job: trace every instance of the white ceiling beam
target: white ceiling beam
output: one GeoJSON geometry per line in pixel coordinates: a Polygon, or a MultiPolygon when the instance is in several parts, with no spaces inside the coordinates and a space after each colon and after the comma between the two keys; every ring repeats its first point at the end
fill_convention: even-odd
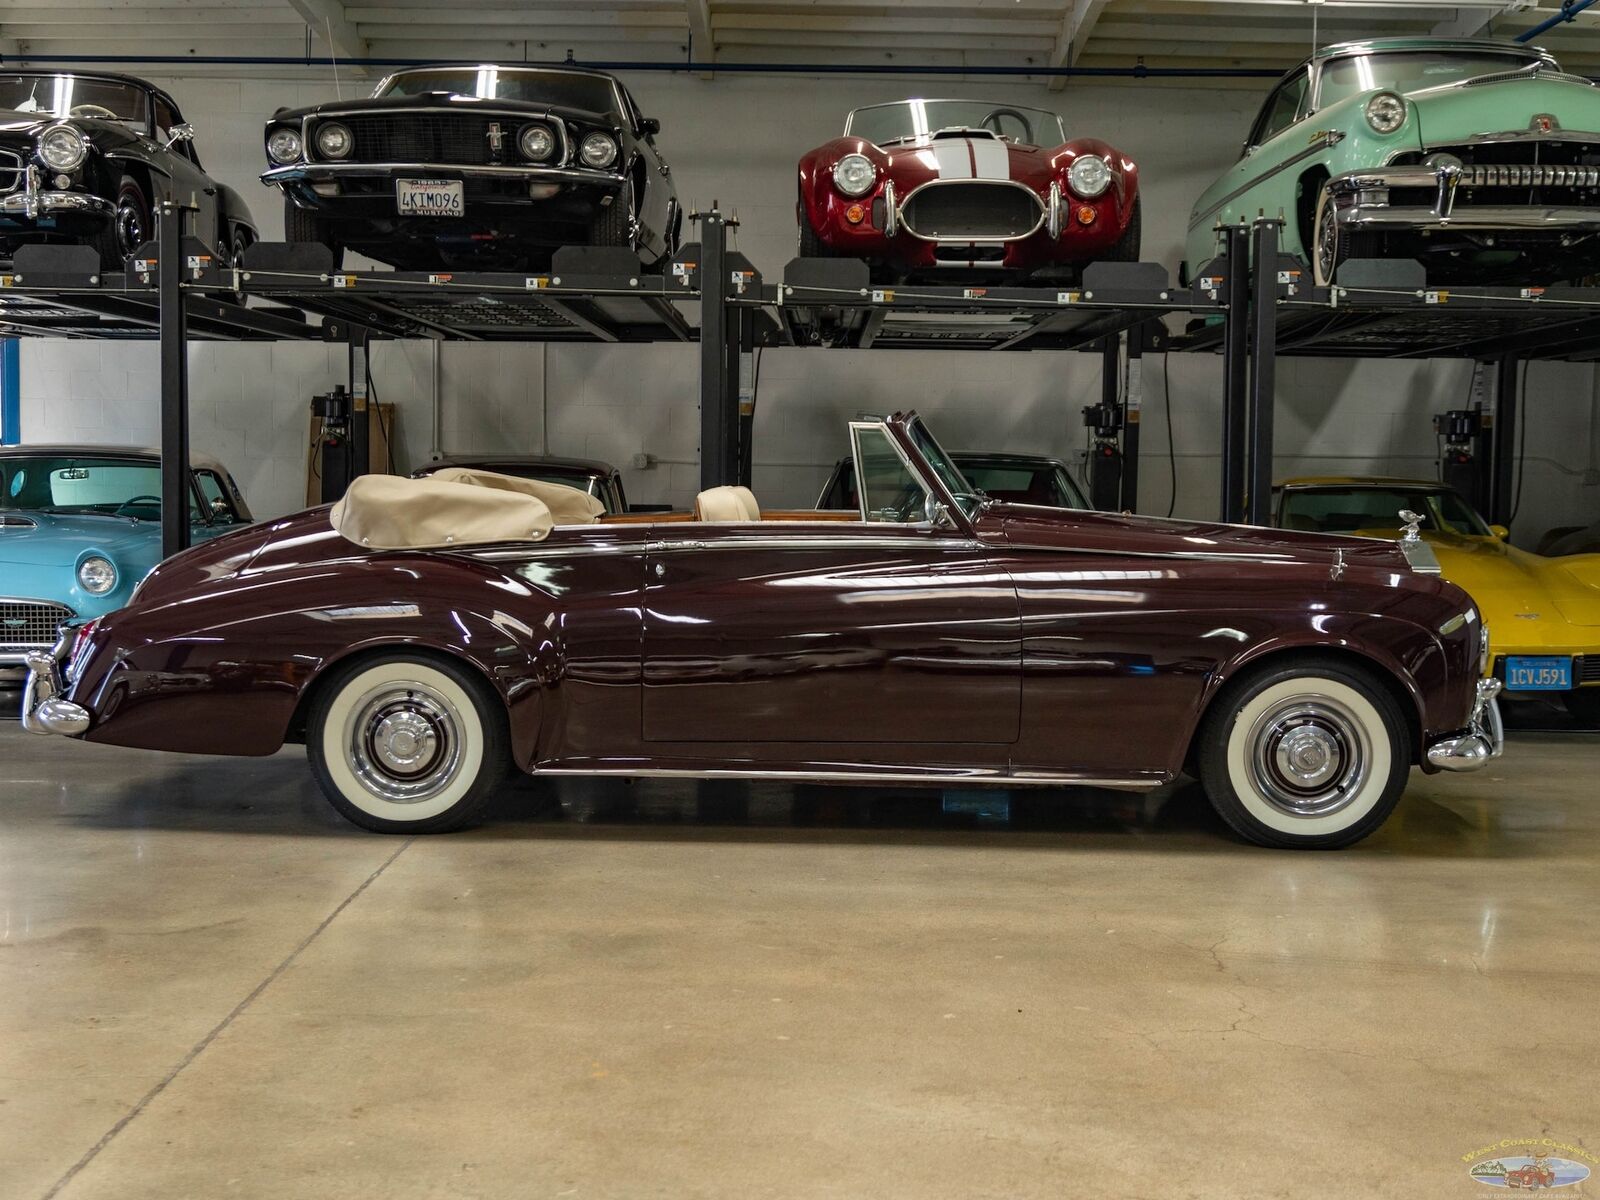
{"type": "Polygon", "coordinates": [[[1500,0],[1499,3],[1483,6],[1463,6],[1453,15],[1435,25],[1430,32],[1435,36],[1446,37],[1471,37],[1485,32],[1491,23],[1500,16],[1534,7],[1537,0],[1500,0]]]}
{"type": "MultiPolygon", "coordinates": [[[[685,17],[689,34],[689,51],[691,60],[703,63],[715,62],[716,48],[713,34],[709,0],[684,0],[685,17]]],[[[707,80],[713,77],[711,72],[700,72],[700,77],[707,80]]]]}
{"type": "MultiPolygon", "coordinates": [[[[1067,0],[1048,65],[1054,69],[1076,65],[1106,6],[1108,0],[1067,0]]],[[[1058,75],[1050,78],[1048,88],[1052,91],[1061,91],[1065,86],[1067,77],[1058,75]]]]}
{"type": "MultiPolygon", "coordinates": [[[[348,20],[341,0],[288,0],[290,7],[303,18],[312,31],[313,39],[321,39],[333,55],[346,60],[366,58],[370,52],[366,41],[348,20]]],[[[359,76],[368,74],[367,68],[359,67],[352,71],[359,76]]]]}

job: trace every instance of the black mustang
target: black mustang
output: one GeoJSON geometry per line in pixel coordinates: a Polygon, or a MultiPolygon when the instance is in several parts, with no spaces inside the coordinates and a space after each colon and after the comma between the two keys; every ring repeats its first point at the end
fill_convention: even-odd
{"type": "Polygon", "coordinates": [[[192,144],[193,132],[168,94],[141,79],[123,75],[12,71],[0,73],[0,253],[9,258],[21,244],[44,242],[82,243],[98,249],[103,270],[121,270],[140,244],[154,236],[153,205],[172,198],[193,211],[192,235],[233,259],[258,236],[249,211],[239,194],[213,180],[203,169],[192,144]]]}
{"type": "Polygon", "coordinates": [[[328,245],[338,266],[347,248],[405,270],[464,266],[543,267],[556,247],[575,244],[633,248],[646,266],[666,261],[677,248],[683,218],[668,169],[652,141],[660,122],[642,116],[622,83],[603,72],[564,68],[484,65],[424,67],[399,71],[380,82],[372,98],[278,112],[266,125],[266,151],[270,166],[261,179],[284,190],[286,239],[328,245]]]}

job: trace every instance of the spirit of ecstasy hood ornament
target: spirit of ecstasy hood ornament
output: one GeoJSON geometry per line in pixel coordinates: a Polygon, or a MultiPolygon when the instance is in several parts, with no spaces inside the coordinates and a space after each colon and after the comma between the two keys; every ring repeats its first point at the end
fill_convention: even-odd
{"type": "Polygon", "coordinates": [[[1403,536],[1401,540],[1408,543],[1420,541],[1420,528],[1424,519],[1422,515],[1408,509],[1402,509],[1397,513],[1403,523],[1403,536]]]}

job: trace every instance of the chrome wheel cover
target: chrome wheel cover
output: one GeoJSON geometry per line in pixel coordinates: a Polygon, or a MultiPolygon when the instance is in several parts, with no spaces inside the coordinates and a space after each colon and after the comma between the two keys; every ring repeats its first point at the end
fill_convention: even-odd
{"type": "Polygon", "coordinates": [[[417,803],[435,797],[455,780],[461,768],[463,718],[453,703],[438,691],[416,681],[385,682],[359,698],[347,724],[345,742],[349,766],[363,787],[382,800],[398,804],[417,803]]]}
{"type": "Polygon", "coordinates": [[[118,251],[125,261],[131,259],[137,248],[144,243],[144,218],[137,203],[130,195],[124,194],[117,201],[114,219],[118,251]]]}
{"type": "Polygon", "coordinates": [[[1267,804],[1293,817],[1317,817],[1335,813],[1349,805],[1361,792],[1370,775],[1374,753],[1369,733],[1359,716],[1343,702],[1325,695],[1305,695],[1286,698],[1261,714],[1248,731],[1245,752],[1250,783],[1267,804]]]}
{"type": "Polygon", "coordinates": [[[1316,234],[1318,263],[1322,278],[1331,284],[1337,264],[1338,228],[1338,220],[1336,206],[1330,196],[1322,205],[1316,234]]]}

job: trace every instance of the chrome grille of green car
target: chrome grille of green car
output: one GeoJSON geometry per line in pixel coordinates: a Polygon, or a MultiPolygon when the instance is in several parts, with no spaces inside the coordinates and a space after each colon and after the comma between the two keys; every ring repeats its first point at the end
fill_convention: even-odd
{"type": "Polygon", "coordinates": [[[57,603],[27,600],[0,599],[0,653],[50,647],[57,640],[60,625],[75,615],[69,607],[57,603]]]}
{"type": "Polygon", "coordinates": [[[1545,164],[1486,164],[1463,166],[1460,184],[1467,187],[1569,187],[1592,188],[1600,186],[1600,166],[1545,164]]]}

